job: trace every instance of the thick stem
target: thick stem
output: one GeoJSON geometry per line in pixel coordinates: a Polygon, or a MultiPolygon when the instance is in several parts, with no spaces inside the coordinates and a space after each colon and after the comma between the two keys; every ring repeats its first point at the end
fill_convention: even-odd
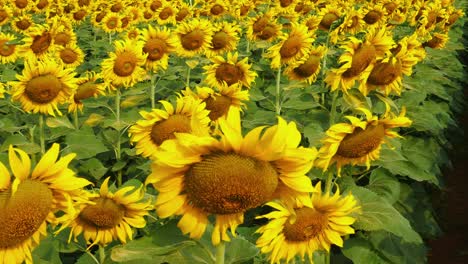
{"type": "Polygon", "coordinates": [[[100,245],[99,246],[99,262],[102,264],[104,263],[106,257],[105,250],[104,246],[100,245]]]}
{"type": "Polygon", "coordinates": [[[324,264],[330,264],[330,258],[331,252],[327,252],[329,253],[325,253],[325,259],[324,264]]]}
{"type": "MultiPolygon", "coordinates": [[[[115,102],[115,114],[116,118],[117,134],[117,140],[115,148],[116,160],[117,163],[121,158],[121,130],[120,125],[121,127],[120,120],[120,107],[121,95],[120,90],[118,87],[116,91],[115,102]]],[[[117,173],[117,186],[121,186],[122,184],[122,173],[120,169],[117,173]]]]}
{"type": "Polygon", "coordinates": [[[186,87],[190,87],[190,79],[191,69],[192,68],[188,67],[187,74],[186,83],[186,87]]]}
{"type": "Polygon", "coordinates": [[[41,113],[39,116],[39,131],[40,143],[41,153],[44,154],[45,152],[45,144],[44,121],[44,117],[41,113]]]}
{"type": "Polygon", "coordinates": [[[216,264],[224,264],[225,252],[225,242],[221,241],[219,245],[217,245],[216,250],[216,264]]]}
{"type": "Polygon", "coordinates": [[[281,111],[281,92],[280,88],[281,74],[281,67],[278,68],[278,69],[276,81],[276,99],[275,106],[276,114],[279,115],[280,115],[281,111]]]}
{"type": "Polygon", "coordinates": [[[333,179],[333,173],[331,172],[329,172],[327,178],[326,182],[325,193],[330,193],[331,191],[331,187],[333,179]]]}

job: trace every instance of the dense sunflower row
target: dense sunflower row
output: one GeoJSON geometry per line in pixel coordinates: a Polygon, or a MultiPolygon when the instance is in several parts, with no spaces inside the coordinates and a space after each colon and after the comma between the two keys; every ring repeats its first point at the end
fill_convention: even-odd
{"type": "MultiPolygon", "coordinates": [[[[313,261],[314,251],[330,251],[331,245],[343,246],[343,237],[354,233],[352,226],[361,210],[358,201],[351,193],[342,194],[332,183],[348,165],[370,167],[389,138],[401,137],[394,129],[411,125],[412,121],[405,116],[405,109],[394,109],[390,97],[404,94],[403,77],[411,75],[413,67],[425,59],[427,48],[444,48],[451,27],[463,13],[450,0],[304,1],[262,1],[230,0],[195,1],[167,0],[135,1],[125,0],[103,1],[76,0],[70,1],[0,1],[0,63],[17,69],[16,81],[0,82],[0,97],[19,104],[24,112],[38,114],[41,130],[44,116],[62,115],[65,106],[75,117],[82,113],[90,97],[111,96],[116,100],[115,118],[120,122],[120,101],[123,91],[150,80],[182,62],[188,67],[186,85],[175,91],[176,101],[160,100],[161,107],[156,107],[154,91],[149,96],[152,102],[151,111],[140,111],[141,118],[128,128],[128,136],[137,153],[150,161],[152,173],[145,178],[145,187],[121,186],[126,179],[119,170],[115,181],[119,188],[112,191],[107,177],[101,184],[99,192],[82,189],[92,183],[78,176],[68,166],[74,155],[59,158],[59,144],[54,144],[46,153],[44,140],[41,136],[42,157],[31,172],[31,158],[23,151],[11,146],[9,150],[10,171],[0,162],[0,263],[32,262],[31,252],[47,234],[47,224],[56,227],[56,232],[70,229],[70,240],[83,236],[89,246],[105,246],[115,240],[125,243],[134,237],[134,229],[146,226],[145,216],[154,209],[159,218],[179,217],[178,228],[191,238],[200,239],[213,219],[212,244],[221,245],[234,237],[247,211],[267,204],[271,212],[256,217],[268,219],[268,223],[258,229],[257,247],[274,263],[290,262],[297,256],[313,261]],[[330,97],[330,126],[320,146],[306,146],[296,125],[281,118],[281,78],[285,77],[303,88],[319,83],[330,97]],[[250,111],[246,106],[256,79],[261,76],[259,60],[266,60],[270,71],[276,72],[276,96],[274,106],[277,116],[277,125],[257,127],[247,132],[242,129],[242,113],[250,111]],[[81,48],[78,30],[91,25],[89,36],[105,35],[113,49],[96,68],[88,69],[81,66],[94,55],[81,48]],[[357,91],[365,98],[375,97],[384,102],[385,110],[377,115],[363,102],[343,113],[349,122],[335,123],[336,101],[357,91]],[[331,175],[324,185],[318,180],[314,185],[308,173],[314,166],[331,175]],[[198,67],[203,79],[196,85],[190,82],[190,71],[198,67]],[[155,201],[145,198],[146,187],[156,191],[155,201]]],[[[124,132],[117,127],[119,135],[115,152],[117,161],[121,158],[120,137],[124,132]]]]}

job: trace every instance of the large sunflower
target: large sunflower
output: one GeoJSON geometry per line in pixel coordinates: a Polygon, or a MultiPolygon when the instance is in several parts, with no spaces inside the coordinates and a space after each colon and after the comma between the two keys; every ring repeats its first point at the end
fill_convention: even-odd
{"type": "Polygon", "coordinates": [[[82,111],[83,107],[83,100],[93,97],[97,97],[100,95],[105,95],[105,86],[103,82],[98,82],[98,79],[101,78],[100,74],[96,74],[95,72],[86,72],[84,77],[77,78],[77,90],[73,96],[73,100],[71,100],[68,108],[68,112],[74,112],[78,110],[82,111]]]}
{"type": "Polygon", "coordinates": [[[44,25],[35,24],[35,25],[29,28],[26,34],[26,36],[23,40],[25,43],[21,46],[20,51],[20,55],[26,59],[38,59],[43,60],[47,58],[50,54],[54,52],[53,37],[55,33],[55,28],[44,25]]]}
{"type": "Polygon", "coordinates": [[[104,180],[101,186],[99,194],[91,193],[86,193],[88,201],[79,203],[79,208],[77,209],[72,205],[67,213],[59,219],[62,225],[61,230],[67,227],[71,228],[69,239],[78,237],[82,233],[87,243],[93,245],[105,245],[113,241],[118,239],[123,243],[133,239],[133,234],[132,227],[143,228],[146,224],[144,217],[153,207],[150,200],[145,200],[142,188],[137,189],[133,186],[129,186],[118,189],[115,193],[109,191],[108,185],[109,177],[104,180]]]}
{"type": "Polygon", "coordinates": [[[142,30],[140,39],[143,41],[143,52],[148,54],[145,64],[145,68],[149,70],[156,71],[161,68],[162,69],[167,69],[168,63],[169,54],[175,50],[174,36],[171,35],[171,31],[165,27],[159,28],[155,28],[150,25],[149,24],[148,28],[142,30]]]}
{"type": "Polygon", "coordinates": [[[167,140],[175,139],[175,133],[191,133],[200,136],[205,136],[209,133],[208,127],[210,120],[208,117],[208,112],[205,108],[205,104],[202,104],[200,100],[195,99],[192,97],[187,97],[183,98],[177,98],[175,110],[172,104],[166,101],[160,101],[165,110],[157,109],[153,109],[151,112],[141,111],[140,114],[144,119],[136,122],[136,124],[129,128],[130,140],[132,143],[136,143],[136,153],[146,157],[153,157],[160,145],[167,140]]]}
{"type": "Polygon", "coordinates": [[[281,65],[294,62],[308,55],[311,45],[314,40],[314,38],[311,33],[308,32],[307,26],[300,24],[292,23],[292,28],[290,34],[284,34],[279,37],[280,41],[276,44],[269,48],[267,53],[265,57],[272,59],[271,66],[274,70],[282,66],[281,65]]]}
{"type": "Polygon", "coordinates": [[[206,230],[209,214],[216,218],[211,242],[215,245],[221,242],[230,240],[227,230],[229,228],[234,236],[236,227],[243,222],[245,211],[259,206],[275,198],[280,198],[291,202],[297,200],[307,202],[308,194],[314,190],[310,180],[305,174],[310,170],[317,150],[298,146],[301,140],[301,136],[294,122],[288,123],[279,117],[278,125],[269,128],[259,127],[252,130],[244,138],[241,133],[240,115],[238,111],[230,111],[226,119],[220,120],[219,137],[199,137],[188,134],[177,134],[177,140],[161,146],[157,154],[158,158],[152,163],[152,173],[147,179],[147,183],[152,183],[159,193],[155,205],[158,215],[162,218],[178,215],[182,215],[178,225],[184,234],[189,233],[191,238],[200,238],[206,230]]]}
{"type": "Polygon", "coordinates": [[[266,204],[277,210],[257,218],[266,218],[270,220],[266,225],[259,228],[256,232],[261,234],[256,243],[263,253],[269,253],[269,258],[271,263],[288,263],[298,255],[304,261],[306,255],[310,262],[313,263],[313,252],[320,250],[325,250],[329,252],[332,244],[343,247],[343,240],[342,236],[353,234],[355,230],[350,226],[357,220],[351,215],[360,209],[356,199],[351,194],[345,195],[340,195],[339,188],[332,196],[328,192],[322,193],[320,181],[315,187],[316,193],[313,193],[308,199],[308,204],[304,204],[286,205],[280,202],[271,202],[266,204]]]}
{"type": "Polygon", "coordinates": [[[204,19],[196,18],[184,21],[180,24],[179,24],[174,32],[177,41],[175,41],[176,47],[176,52],[179,56],[186,57],[192,57],[198,54],[202,54],[208,49],[212,47],[211,44],[213,32],[213,27],[210,22],[204,19]]]}
{"type": "Polygon", "coordinates": [[[211,56],[221,55],[226,52],[236,50],[239,39],[239,34],[241,30],[238,24],[223,21],[215,25],[211,45],[212,47],[206,50],[207,57],[213,57],[211,56]]]}
{"type": "Polygon", "coordinates": [[[74,43],[70,43],[65,46],[58,46],[55,53],[56,60],[60,63],[66,68],[75,68],[82,64],[85,56],[83,51],[75,44],[74,43]]]}
{"type": "Polygon", "coordinates": [[[13,63],[17,60],[18,56],[18,52],[17,45],[12,43],[8,43],[16,39],[13,35],[6,33],[0,33],[0,63],[2,64],[13,63]]]}
{"type": "Polygon", "coordinates": [[[338,174],[343,166],[348,164],[355,165],[365,165],[369,168],[370,162],[379,158],[381,146],[386,142],[386,137],[393,138],[400,137],[397,132],[392,131],[391,128],[402,127],[406,127],[410,126],[412,122],[409,118],[405,117],[404,109],[399,116],[394,117],[389,113],[381,119],[374,115],[368,110],[364,108],[357,108],[367,116],[365,121],[353,116],[345,116],[352,123],[339,123],[332,126],[326,131],[326,137],[322,140],[323,144],[319,151],[318,157],[316,162],[316,166],[327,170],[329,166],[336,162],[338,174]]]}
{"type": "Polygon", "coordinates": [[[316,81],[317,77],[320,72],[321,68],[321,60],[325,55],[327,51],[326,47],[322,46],[312,47],[311,48],[309,55],[300,60],[297,61],[288,66],[285,70],[284,73],[290,80],[294,80],[306,82],[310,84],[316,81]]]}
{"type": "Polygon", "coordinates": [[[57,160],[59,153],[59,144],[54,144],[44,155],[31,172],[31,161],[28,155],[23,151],[9,146],[9,158],[10,168],[15,178],[12,183],[10,174],[6,167],[0,162],[0,263],[21,263],[25,261],[32,264],[31,251],[47,233],[47,223],[56,224],[55,212],[66,209],[67,200],[78,198],[82,188],[91,183],[82,178],[77,178],[72,170],[68,169],[68,165],[76,154],[70,154],[57,160]]]}
{"type": "Polygon", "coordinates": [[[206,83],[211,86],[221,88],[224,84],[229,86],[240,83],[243,86],[250,88],[251,83],[252,83],[257,75],[255,71],[250,71],[251,65],[247,64],[248,59],[247,57],[239,61],[238,58],[238,53],[227,53],[227,59],[225,59],[221,56],[218,56],[211,58],[213,64],[202,67],[205,71],[206,79],[206,83]]]}
{"type": "Polygon", "coordinates": [[[39,61],[32,61],[26,60],[22,74],[16,76],[19,81],[11,82],[11,92],[13,101],[19,101],[26,112],[40,113],[55,116],[55,112],[61,115],[58,104],[68,103],[77,88],[74,70],[72,69],[64,69],[53,60],[48,60],[43,62],[39,61]]]}
{"type": "Polygon", "coordinates": [[[108,58],[103,61],[101,65],[102,69],[102,75],[105,80],[110,82],[115,86],[123,85],[126,87],[131,87],[141,80],[146,76],[146,71],[141,67],[145,64],[146,57],[143,53],[142,43],[139,41],[128,39],[123,40],[118,40],[114,42],[115,48],[115,52],[111,52],[108,58]]]}

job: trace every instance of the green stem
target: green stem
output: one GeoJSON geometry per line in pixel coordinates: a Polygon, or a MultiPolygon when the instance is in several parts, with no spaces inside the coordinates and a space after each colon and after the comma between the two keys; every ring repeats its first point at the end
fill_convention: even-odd
{"type": "Polygon", "coordinates": [[[112,44],[112,33],[109,33],[108,37],[109,35],[109,44],[112,44]]]}
{"type": "Polygon", "coordinates": [[[281,67],[278,68],[278,69],[276,81],[276,101],[275,106],[276,114],[279,115],[280,115],[281,109],[281,100],[280,95],[281,91],[280,89],[281,71],[281,67]]]}
{"type": "Polygon", "coordinates": [[[334,93],[333,91],[332,103],[330,113],[330,118],[329,123],[331,127],[334,123],[335,124],[336,113],[337,99],[339,91],[335,91],[334,93]]]}
{"type": "Polygon", "coordinates": [[[327,252],[329,253],[325,253],[325,259],[324,264],[330,264],[330,258],[331,252],[327,252]]]}
{"type": "Polygon", "coordinates": [[[248,56],[250,52],[250,42],[251,41],[247,40],[246,47],[246,52],[248,56]]]}
{"type": "Polygon", "coordinates": [[[39,131],[40,143],[41,153],[44,154],[45,152],[45,145],[44,126],[44,117],[41,113],[39,116],[39,131]]]}
{"type": "Polygon", "coordinates": [[[156,75],[154,75],[153,77],[152,75],[151,81],[150,96],[151,104],[151,108],[154,109],[155,107],[155,98],[156,82],[156,75]]]}
{"type": "Polygon", "coordinates": [[[104,263],[106,256],[104,246],[100,245],[99,246],[99,262],[102,264],[104,263]]]}
{"type": "MultiPolygon", "coordinates": [[[[116,123],[118,135],[117,136],[117,142],[115,147],[116,161],[119,161],[121,158],[121,146],[120,119],[120,107],[121,95],[120,90],[118,87],[116,91],[115,102],[115,109],[116,123]]],[[[121,186],[122,184],[122,172],[120,169],[117,173],[117,186],[121,186]]]]}
{"type": "Polygon", "coordinates": [[[225,252],[225,244],[222,240],[219,245],[216,248],[216,264],[224,264],[225,252]]]}
{"type": "Polygon", "coordinates": [[[76,130],[79,130],[79,126],[78,113],[78,109],[75,109],[73,116],[74,124],[76,130]]]}
{"type": "MultiPolygon", "coordinates": [[[[32,126],[34,127],[30,128],[29,133],[30,131],[30,139],[32,144],[34,145],[35,141],[35,139],[34,135],[36,126],[32,126]]],[[[32,155],[31,157],[33,165],[34,164],[36,164],[36,155],[32,155]]]]}
{"type": "Polygon", "coordinates": [[[327,178],[326,182],[325,193],[330,193],[331,191],[331,187],[333,179],[333,173],[331,172],[329,172],[327,178]]]}
{"type": "Polygon", "coordinates": [[[187,74],[186,83],[186,87],[189,87],[190,85],[190,79],[191,69],[192,68],[188,67],[187,74]]]}

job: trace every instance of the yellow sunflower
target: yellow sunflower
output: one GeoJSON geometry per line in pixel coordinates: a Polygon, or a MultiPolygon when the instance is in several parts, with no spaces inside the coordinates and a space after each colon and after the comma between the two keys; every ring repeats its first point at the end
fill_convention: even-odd
{"type": "Polygon", "coordinates": [[[401,111],[400,115],[396,117],[389,113],[384,116],[380,119],[365,108],[356,108],[365,114],[366,120],[363,121],[356,117],[352,116],[345,116],[352,123],[339,123],[332,126],[326,131],[326,137],[322,140],[323,144],[319,151],[318,157],[316,162],[316,166],[327,170],[329,166],[336,162],[337,169],[339,174],[343,166],[348,164],[355,165],[365,165],[369,168],[370,162],[379,158],[381,146],[385,143],[385,137],[393,138],[400,137],[397,132],[392,131],[391,128],[402,127],[407,127],[411,125],[412,121],[405,116],[405,110],[401,111]]]}
{"type": "Polygon", "coordinates": [[[248,40],[254,41],[261,40],[270,42],[276,39],[281,33],[282,25],[277,22],[275,17],[273,11],[268,12],[263,14],[261,13],[256,16],[249,19],[247,23],[247,27],[246,34],[248,40]]]}
{"type": "Polygon", "coordinates": [[[173,26],[176,22],[177,9],[174,6],[172,2],[164,2],[162,6],[157,10],[155,16],[156,16],[156,20],[159,25],[172,24],[173,26]]]}
{"type": "Polygon", "coordinates": [[[233,10],[230,12],[232,16],[233,16],[239,21],[244,19],[247,18],[251,10],[255,7],[255,3],[254,1],[246,0],[238,0],[233,3],[233,10]]]}
{"type": "Polygon", "coordinates": [[[182,1],[178,1],[178,5],[177,7],[178,11],[176,15],[176,21],[178,22],[182,22],[183,20],[191,18],[193,15],[193,6],[192,8],[189,4],[182,1]]]}
{"type": "Polygon", "coordinates": [[[8,23],[12,16],[12,12],[11,8],[10,8],[6,5],[1,5],[0,8],[0,26],[4,25],[8,23]]]}
{"type": "Polygon", "coordinates": [[[433,33],[429,40],[423,43],[423,47],[429,47],[433,49],[440,49],[444,48],[449,39],[449,37],[448,32],[443,33],[439,33],[435,32],[437,33],[433,33]]]}
{"type": "Polygon", "coordinates": [[[343,38],[348,33],[352,35],[355,35],[360,32],[364,30],[365,26],[365,23],[363,19],[364,15],[362,12],[362,9],[358,10],[354,9],[355,8],[351,8],[346,11],[343,22],[337,29],[339,36],[339,38],[343,38]]]}
{"type": "Polygon", "coordinates": [[[144,119],[136,122],[137,123],[129,128],[130,142],[136,143],[136,153],[140,154],[144,157],[153,157],[159,147],[164,141],[175,139],[177,133],[189,133],[200,136],[206,136],[210,132],[208,127],[210,120],[208,117],[209,112],[205,108],[205,104],[195,98],[189,97],[177,98],[175,110],[173,105],[166,101],[160,101],[165,110],[157,109],[153,109],[151,112],[141,111],[140,114],[144,119]]]}
{"type": "Polygon", "coordinates": [[[60,210],[65,210],[68,199],[78,198],[82,188],[91,183],[85,179],[76,177],[73,171],[67,167],[76,154],[70,154],[57,160],[59,153],[59,144],[54,145],[47,151],[31,172],[31,161],[29,157],[23,150],[13,148],[10,144],[9,153],[10,168],[15,178],[11,183],[11,176],[7,168],[0,161],[0,263],[32,263],[31,250],[38,245],[41,239],[47,235],[47,223],[56,224],[57,220],[54,213],[60,210]]]}
{"type": "Polygon", "coordinates": [[[6,33],[1,33],[0,31],[0,63],[2,64],[13,63],[17,60],[18,56],[18,52],[17,45],[9,42],[13,42],[16,38],[14,35],[6,33]]]}
{"type": "Polygon", "coordinates": [[[120,15],[112,12],[108,12],[102,19],[102,22],[98,24],[104,31],[108,33],[121,32],[122,30],[122,23],[120,15]]]}
{"type": "Polygon", "coordinates": [[[33,10],[37,13],[41,13],[46,12],[47,8],[49,5],[49,0],[38,0],[35,5],[33,10]]]}
{"type": "Polygon", "coordinates": [[[312,47],[311,48],[309,55],[300,60],[296,61],[297,62],[291,64],[285,69],[284,74],[291,80],[304,81],[310,84],[316,81],[317,77],[320,72],[321,68],[321,61],[327,51],[326,47],[322,46],[312,47]]]}
{"type": "Polygon", "coordinates": [[[194,92],[188,87],[182,93],[183,95],[193,97],[202,100],[206,105],[206,109],[210,111],[209,114],[209,119],[216,123],[221,118],[225,118],[229,112],[233,108],[237,110],[237,111],[241,111],[241,107],[244,105],[243,101],[249,101],[249,92],[246,90],[242,90],[240,85],[230,85],[232,86],[223,85],[216,91],[210,88],[206,87],[197,87],[196,93],[194,92]]]}
{"type": "Polygon", "coordinates": [[[65,69],[53,60],[48,60],[43,62],[39,61],[26,61],[21,75],[16,76],[19,81],[11,82],[11,93],[13,101],[19,101],[26,112],[40,113],[55,116],[55,112],[61,115],[58,105],[69,102],[77,87],[73,69],[65,69]]]}
{"type": "Polygon", "coordinates": [[[211,48],[207,49],[205,53],[207,57],[212,57],[217,55],[221,55],[226,52],[232,51],[237,49],[237,44],[239,40],[239,33],[241,32],[241,28],[235,23],[231,23],[223,21],[214,26],[214,31],[211,44],[211,48]]]}
{"type": "Polygon", "coordinates": [[[78,110],[78,108],[81,112],[83,108],[83,104],[82,100],[87,99],[93,97],[97,97],[100,95],[105,95],[105,86],[103,82],[99,83],[97,80],[101,78],[100,74],[96,74],[95,72],[86,72],[84,77],[77,78],[76,83],[77,81],[77,90],[73,96],[73,100],[71,100],[68,108],[68,112],[74,112],[78,110]]]}
{"type": "Polygon", "coordinates": [[[55,53],[55,56],[58,62],[62,64],[65,68],[75,68],[82,64],[84,60],[84,53],[76,44],[72,43],[65,46],[58,46],[55,53]]]}
{"type": "Polygon", "coordinates": [[[139,228],[145,227],[146,223],[144,216],[148,215],[148,211],[153,209],[151,201],[144,198],[144,192],[142,187],[138,188],[131,186],[120,188],[114,193],[109,190],[108,185],[109,177],[104,180],[101,186],[99,194],[91,193],[86,194],[89,201],[79,203],[79,209],[70,204],[70,211],[59,219],[62,225],[60,231],[67,227],[71,228],[69,240],[73,237],[77,242],[77,237],[83,233],[84,240],[91,246],[96,244],[104,246],[117,239],[122,243],[133,239],[133,232],[132,227],[139,228]]]}
{"type": "Polygon", "coordinates": [[[330,3],[325,6],[318,11],[318,16],[321,18],[318,27],[321,30],[325,31],[329,31],[330,30],[333,23],[334,22],[338,20],[343,14],[343,9],[336,3],[330,3]]]}
{"type": "Polygon", "coordinates": [[[21,13],[25,13],[29,11],[32,7],[33,2],[28,0],[13,0],[15,1],[11,1],[12,7],[13,8],[15,9],[15,12],[21,13]]]}
{"type": "Polygon", "coordinates": [[[269,255],[270,263],[289,263],[296,256],[300,256],[303,262],[308,257],[310,263],[313,263],[313,252],[320,250],[325,250],[329,253],[331,245],[343,246],[343,236],[354,234],[354,229],[350,226],[357,220],[352,214],[358,212],[360,208],[355,197],[351,194],[341,195],[339,189],[332,195],[328,192],[322,193],[321,182],[318,182],[315,187],[316,192],[312,194],[308,199],[308,205],[297,203],[291,206],[280,202],[270,202],[266,204],[277,210],[256,218],[266,218],[270,220],[266,225],[259,228],[256,232],[261,234],[256,243],[262,253],[266,253],[269,255]]]}
{"type": "Polygon", "coordinates": [[[101,63],[102,71],[102,76],[106,81],[110,82],[115,86],[123,85],[128,88],[131,87],[141,80],[146,76],[146,72],[142,67],[146,60],[146,55],[143,54],[143,49],[142,42],[129,39],[119,40],[114,42],[115,52],[111,52],[108,58],[101,63]]]}
{"type": "Polygon", "coordinates": [[[206,1],[205,3],[204,10],[210,18],[211,19],[219,19],[223,17],[225,15],[229,13],[229,2],[221,0],[215,0],[211,1],[206,1]]]}
{"type": "Polygon", "coordinates": [[[75,44],[77,43],[77,39],[76,34],[74,31],[73,27],[69,28],[63,25],[59,27],[59,28],[56,32],[53,37],[54,41],[54,44],[62,46],[65,46],[69,44],[75,44]]]}
{"type": "Polygon", "coordinates": [[[186,57],[192,57],[198,54],[202,54],[208,49],[212,47],[211,44],[213,32],[213,27],[209,21],[202,19],[198,18],[194,18],[183,22],[179,24],[174,32],[177,41],[175,41],[176,48],[176,52],[179,56],[186,57]]]}
{"type": "Polygon", "coordinates": [[[28,15],[23,15],[15,17],[11,23],[13,30],[19,33],[22,33],[27,32],[27,31],[30,27],[34,25],[31,15],[27,14],[28,15]]]}
{"type": "Polygon", "coordinates": [[[217,56],[210,59],[213,64],[202,67],[205,71],[206,81],[209,86],[221,88],[224,85],[230,86],[239,83],[243,86],[250,88],[252,82],[253,82],[257,75],[255,71],[250,70],[251,66],[247,63],[248,59],[247,57],[239,61],[238,58],[238,53],[227,53],[227,59],[225,59],[221,56],[217,56]]]}
{"type": "Polygon", "coordinates": [[[55,30],[47,25],[42,25],[36,24],[29,28],[28,32],[26,32],[26,37],[22,40],[26,43],[20,46],[20,55],[26,59],[36,59],[43,60],[50,56],[54,51],[53,38],[55,30]]]}
{"type": "Polygon", "coordinates": [[[271,64],[271,68],[276,69],[280,67],[284,64],[293,63],[309,54],[311,45],[314,40],[314,38],[305,25],[299,24],[293,22],[291,32],[288,34],[284,34],[279,37],[280,41],[276,44],[269,48],[265,57],[272,59],[271,64]]]}
{"type": "Polygon", "coordinates": [[[381,3],[376,3],[378,4],[372,4],[366,5],[362,12],[364,13],[364,15],[363,19],[368,26],[377,27],[381,27],[386,24],[388,16],[387,11],[381,3]]]}
{"type": "Polygon", "coordinates": [[[325,82],[329,85],[332,91],[333,91],[339,88],[346,92],[353,87],[356,81],[370,74],[377,59],[381,59],[388,53],[394,44],[393,39],[384,28],[379,30],[372,28],[366,34],[365,40],[360,40],[354,37],[350,37],[348,41],[341,48],[346,51],[340,57],[338,61],[341,65],[339,69],[333,69],[328,72],[325,82]]]}
{"type": "Polygon", "coordinates": [[[169,56],[175,49],[175,39],[170,30],[165,27],[155,28],[150,25],[141,31],[141,35],[140,39],[143,43],[143,53],[148,54],[145,64],[145,69],[151,70],[155,72],[159,69],[167,70],[169,56]]]}
{"type": "Polygon", "coordinates": [[[161,146],[157,154],[158,158],[152,163],[152,173],[147,179],[147,184],[151,183],[159,192],[155,205],[157,213],[161,218],[182,215],[178,225],[184,234],[190,234],[190,238],[200,238],[206,230],[209,215],[215,215],[215,224],[212,236],[212,243],[216,245],[223,241],[229,241],[228,228],[235,237],[235,228],[243,222],[245,211],[259,206],[275,198],[279,198],[291,201],[299,200],[307,203],[308,194],[314,190],[310,180],[305,174],[310,170],[317,150],[298,146],[301,140],[301,135],[294,122],[288,123],[279,116],[278,124],[269,128],[257,127],[243,137],[241,133],[240,115],[238,111],[230,111],[226,119],[220,120],[219,137],[199,137],[188,134],[177,134],[177,140],[161,146]]]}

